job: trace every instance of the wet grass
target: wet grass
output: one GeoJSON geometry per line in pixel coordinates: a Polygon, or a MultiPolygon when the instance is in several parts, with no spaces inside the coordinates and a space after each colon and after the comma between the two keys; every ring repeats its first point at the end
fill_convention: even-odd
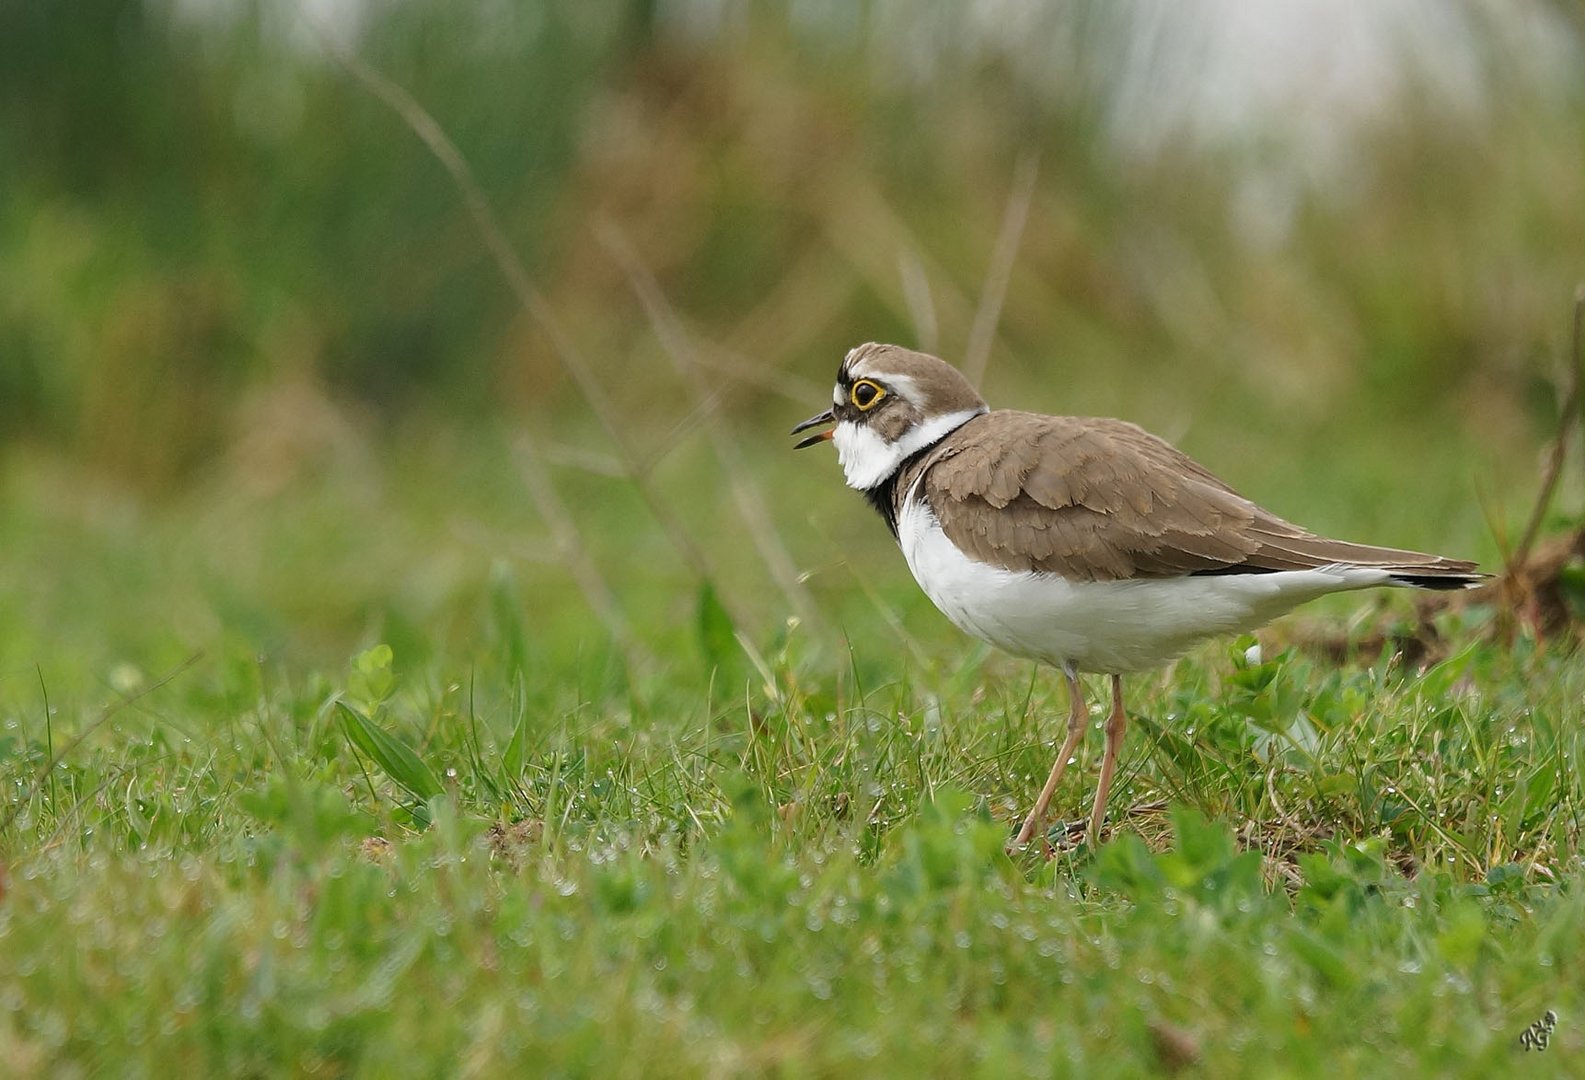
{"type": "MultiPolygon", "coordinates": [[[[1447,626],[1454,653],[1424,672],[1387,655],[1340,667],[1285,648],[1282,627],[1263,635],[1264,661],[1246,658],[1247,641],[1219,643],[1127,688],[1134,723],[1112,805],[1121,825],[1099,851],[1065,844],[1008,858],[1002,846],[1047,771],[1066,708],[1059,680],[965,643],[931,613],[882,544],[813,579],[829,629],[790,624],[735,636],[711,600],[650,565],[616,586],[660,664],[631,672],[551,566],[485,557],[518,526],[494,465],[452,461],[432,472],[334,473],[287,498],[136,508],[84,492],[72,501],[25,468],[10,477],[4,662],[0,683],[6,891],[0,906],[0,1072],[25,1074],[630,1075],[721,1073],[1148,1074],[1182,1067],[1200,1075],[1563,1070],[1582,1047],[1580,851],[1583,666],[1556,647],[1484,644],[1476,622],[1447,626]],[[1545,1054],[1522,1050],[1518,1036],[1551,1008],[1560,1017],[1545,1054]]],[[[1069,822],[1085,817],[1101,746],[1093,731],[1054,805],[1069,822]]],[[[1369,600],[1314,615],[1340,624],[1369,600]]]]}
{"type": "MultiPolygon", "coordinates": [[[[432,2],[368,7],[355,51],[443,122],[501,223],[492,239],[431,153],[348,62],[286,42],[269,7],[206,27],[181,6],[102,0],[98,19],[16,5],[0,161],[0,895],[0,1076],[893,1075],[1567,1073],[1585,1045],[1580,958],[1583,665],[1558,643],[1493,643],[1477,612],[1439,627],[1451,649],[1425,671],[1370,651],[1339,667],[1293,648],[1293,623],[1205,650],[1128,686],[1131,725],[1108,844],[1005,855],[1003,845],[1047,773],[1067,709],[1059,681],[965,641],[928,607],[880,525],[813,451],[792,460],[781,433],[824,404],[837,355],[869,337],[983,359],[994,405],[1129,417],[1166,436],[1260,502],[1323,533],[1495,561],[1533,502],[1535,453],[1557,432],[1566,308],[1584,258],[1580,79],[1530,80],[1536,58],[1491,39],[1477,108],[1416,97],[1354,124],[1346,174],[1319,172],[1263,137],[1119,153],[1109,87],[1150,53],[1105,4],[1048,11],[1072,55],[1020,32],[1039,64],[938,21],[942,67],[919,68],[930,19],[910,10],[850,24],[846,5],[780,4],[714,32],[679,31],[643,2],[620,20],[567,1],[530,20],[432,2]],[[1552,1011],[1545,1053],[1519,1039],[1552,1011]]],[[[1365,641],[1406,602],[1355,595],[1302,615],[1332,641],[1365,641]]],[[[1086,817],[1101,745],[1094,731],[1054,803],[1067,823],[1086,817]]],[[[1556,504],[1577,516],[1582,488],[1571,463],[1556,504]]],[[[1578,22],[1555,12],[1563,53],[1578,22]]]]}

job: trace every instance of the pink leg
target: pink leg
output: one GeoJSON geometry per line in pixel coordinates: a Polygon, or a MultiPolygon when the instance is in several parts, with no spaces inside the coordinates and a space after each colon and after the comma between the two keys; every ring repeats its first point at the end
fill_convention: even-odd
{"type": "Polygon", "coordinates": [[[1105,726],[1106,741],[1099,782],[1089,828],[1089,840],[1092,846],[1098,843],[1107,800],[1117,761],[1124,738],[1127,720],[1122,701],[1122,684],[1120,675],[1112,675],[1112,708],[1105,726]]]}
{"type": "Polygon", "coordinates": [[[1067,736],[1039,798],[1023,824],[1015,841],[1015,846],[1020,848],[1026,845],[1043,823],[1045,815],[1061,777],[1081,738],[1089,718],[1082,687],[1076,674],[1068,671],[1067,675],[1070,692],[1070,712],[1067,736]]]}

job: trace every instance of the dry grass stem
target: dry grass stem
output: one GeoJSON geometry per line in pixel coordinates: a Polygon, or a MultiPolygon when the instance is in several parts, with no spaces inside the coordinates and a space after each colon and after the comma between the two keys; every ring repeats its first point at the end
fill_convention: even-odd
{"type": "Polygon", "coordinates": [[[964,356],[963,369],[971,384],[979,386],[983,381],[1020,242],[1024,231],[1039,175],[1039,154],[1031,150],[1023,153],[1015,166],[1013,182],[997,239],[986,274],[964,356]]]}
{"type": "Polygon", "coordinates": [[[898,253],[898,268],[904,296],[915,327],[915,344],[918,349],[930,353],[939,352],[939,326],[928,278],[917,251],[905,245],[898,253]]]}
{"type": "Polygon", "coordinates": [[[1582,413],[1581,381],[1585,374],[1585,347],[1581,347],[1585,324],[1585,283],[1577,289],[1574,306],[1568,363],[1568,387],[1559,416],[1559,427],[1549,452],[1543,475],[1543,480],[1529,519],[1509,561],[1509,570],[1525,564],[1538,537],[1556,490],[1567,451],[1570,432],[1585,422],[1582,413]]]}
{"type": "Polygon", "coordinates": [[[563,564],[583,595],[589,606],[623,654],[629,668],[637,673],[656,670],[655,658],[633,633],[614,593],[590,557],[572,515],[560,498],[541,451],[527,432],[519,435],[516,445],[516,457],[520,474],[548,529],[563,564]]]}
{"type": "Polygon", "coordinates": [[[914,252],[929,280],[935,283],[932,300],[942,326],[971,325],[975,307],[963,292],[951,286],[952,276],[932,260],[900,214],[868,179],[851,178],[846,184],[817,194],[812,201],[831,247],[840,254],[880,300],[890,306],[901,318],[910,318],[909,303],[897,279],[895,263],[887,253],[902,250],[914,252]]]}
{"type": "Polygon", "coordinates": [[[661,288],[617,225],[605,221],[599,229],[601,241],[626,276],[646,313],[662,348],[706,419],[703,426],[715,455],[726,476],[733,502],[769,573],[782,592],[786,603],[807,623],[819,625],[822,619],[812,597],[800,580],[797,567],[780,538],[780,532],[758,487],[743,465],[744,456],[730,420],[719,407],[719,397],[700,373],[696,350],[661,288]]]}
{"type": "MultiPolygon", "coordinates": [[[[454,181],[485,244],[522,309],[544,332],[554,351],[625,463],[628,476],[645,504],[690,568],[703,580],[714,582],[716,577],[706,557],[673,510],[649,480],[640,455],[606,393],[554,311],[535,286],[496,217],[491,204],[459,149],[432,115],[409,92],[315,29],[323,48],[362,85],[397,114],[434,155],[454,181]]],[[[722,593],[717,582],[717,592],[730,617],[739,625],[748,625],[747,612],[722,593]]]]}

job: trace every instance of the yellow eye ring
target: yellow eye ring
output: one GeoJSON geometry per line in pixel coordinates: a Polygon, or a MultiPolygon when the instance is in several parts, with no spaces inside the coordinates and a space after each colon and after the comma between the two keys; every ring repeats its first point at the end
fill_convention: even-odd
{"type": "Polygon", "coordinates": [[[872,408],[886,396],[886,390],[877,383],[867,379],[863,379],[854,383],[850,390],[850,402],[861,411],[866,411],[872,408]]]}

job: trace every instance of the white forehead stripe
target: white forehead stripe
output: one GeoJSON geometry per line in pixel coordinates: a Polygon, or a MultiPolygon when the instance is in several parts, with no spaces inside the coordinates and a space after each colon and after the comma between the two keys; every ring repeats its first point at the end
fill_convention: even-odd
{"type": "MultiPolygon", "coordinates": [[[[866,357],[856,362],[849,362],[846,369],[848,377],[853,381],[868,379],[881,383],[890,391],[899,395],[923,411],[928,405],[916,379],[909,375],[875,370],[875,365],[866,357]]],[[[834,402],[840,406],[845,401],[839,384],[834,390],[834,402]]]]}
{"type": "Polygon", "coordinates": [[[843,404],[845,400],[842,391],[841,384],[839,383],[834,385],[833,392],[833,404],[839,406],[843,404]]]}
{"type": "Polygon", "coordinates": [[[868,351],[873,348],[873,343],[862,345],[850,350],[844,359],[843,370],[852,378],[862,377],[866,373],[871,357],[868,351]]]}

